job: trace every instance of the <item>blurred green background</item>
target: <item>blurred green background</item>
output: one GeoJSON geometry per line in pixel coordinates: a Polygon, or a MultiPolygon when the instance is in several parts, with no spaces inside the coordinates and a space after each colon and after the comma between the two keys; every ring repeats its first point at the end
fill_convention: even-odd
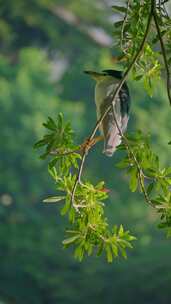
{"type": "MultiPolygon", "coordinates": [[[[61,241],[64,235],[65,219],[59,216],[60,207],[55,205],[43,205],[42,199],[55,193],[55,188],[47,172],[47,164],[39,159],[39,155],[33,149],[33,145],[44,133],[42,124],[50,114],[54,119],[61,110],[66,118],[70,120],[76,133],[76,141],[79,143],[83,141],[94,125],[96,117],[93,96],[94,83],[83,73],[84,69],[93,69],[114,68],[112,57],[116,52],[112,45],[113,16],[110,7],[113,1],[101,0],[0,0],[0,111],[1,115],[0,124],[1,154],[0,171],[0,304],[77,304],[81,303],[100,304],[127,303],[152,304],[171,304],[171,247],[163,232],[157,229],[158,218],[145,203],[140,195],[129,193],[127,179],[115,166],[118,156],[108,159],[101,153],[103,144],[98,144],[88,156],[85,175],[94,182],[105,180],[110,191],[110,200],[107,204],[106,211],[111,223],[122,224],[138,237],[134,249],[128,254],[128,260],[117,260],[112,264],[108,265],[103,258],[87,258],[81,264],[72,258],[72,250],[65,251],[62,247],[61,241]]],[[[132,108],[129,131],[141,128],[145,132],[151,132],[153,140],[153,149],[158,153],[163,164],[169,163],[170,153],[167,143],[170,139],[171,119],[164,84],[157,83],[153,100],[147,96],[141,84],[132,82],[129,78],[129,84],[132,101],[132,108]]]]}

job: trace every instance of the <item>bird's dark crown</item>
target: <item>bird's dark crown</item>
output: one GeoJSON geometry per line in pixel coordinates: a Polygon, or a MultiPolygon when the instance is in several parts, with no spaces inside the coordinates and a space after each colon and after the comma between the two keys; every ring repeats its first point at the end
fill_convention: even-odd
{"type": "Polygon", "coordinates": [[[123,76],[121,71],[115,70],[108,69],[110,70],[103,70],[102,72],[107,75],[111,76],[115,78],[122,79],[123,76]]]}

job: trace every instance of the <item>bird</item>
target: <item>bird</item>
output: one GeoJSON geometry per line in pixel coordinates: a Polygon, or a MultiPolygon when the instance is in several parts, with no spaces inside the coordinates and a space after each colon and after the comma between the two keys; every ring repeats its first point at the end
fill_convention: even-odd
{"type": "MultiPolygon", "coordinates": [[[[121,142],[121,137],[119,133],[118,126],[122,133],[126,131],[129,118],[130,108],[131,102],[130,98],[129,89],[125,81],[119,92],[114,104],[115,118],[113,114],[112,106],[110,110],[106,115],[99,127],[100,133],[104,140],[104,148],[103,153],[107,156],[112,157],[117,147],[121,142]],[[115,123],[117,119],[117,124],[115,123]]],[[[101,72],[97,72],[88,70],[84,71],[85,73],[90,75],[96,82],[95,89],[95,99],[97,119],[99,120],[106,110],[112,104],[114,93],[117,87],[123,76],[122,71],[108,69],[101,72]]]]}

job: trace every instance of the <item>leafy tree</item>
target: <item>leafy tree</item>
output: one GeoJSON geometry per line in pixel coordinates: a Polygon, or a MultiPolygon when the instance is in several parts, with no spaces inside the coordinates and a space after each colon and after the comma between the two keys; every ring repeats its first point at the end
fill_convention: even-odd
{"type": "MultiPolygon", "coordinates": [[[[9,25],[15,8],[15,22],[12,26],[13,37],[17,35],[19,41],[3,46],[0,69],[1,95],[1,153],[0,197],[0,300],[4,303],[28,304],[33,303],[99,303],[132,303],[138,300],[139,304],[153,304],[170,303],[170,243],[163,238],[162,232],[158,231],[155,226],[158,221],[155,210],[143,203],[143,196],[137,192],[131,193],[128,189],[128,179],[120,169],[114,167],[122,158],[122,152],[115,153],[115,158],[107,159],[101,152],[101,144],[96,145],[89,153],[84,172],[84,180],[92,180],[96,186],[102,178],[110,190],[108,200],[104,201],[106,206],[105,213],[111,223],[115,222],[119,226],[121,222],[138,237],[134,250],[129,252],[129,258],[126,262],[117,260],[112,265],[108,265],[103,258],[99,259],[95,257],[84,259],[83,263],[77,263],[71,256],[71,250],[63,250],[61,243],[64,227],[68,226],[67,217],[60,217],[58,211],[60,204],[54,204],[40,203],[44,198],[51,195],[56,196],[56,185],[51,186],[51,179],[46,172],[47,163],[35,158],[35,152],[32,148],[33,143],[42,136],[43,130],[40,123],[50,116],[56,121],[57,112],[64,112],[65,121],[70,121],[75,131],[75,139],[76,145],[81,143],[90,131],[95,121],[95,107],[93,99],[93,83],[81,71],[86,68],[95,68],[101,70],[112,65],[110,48],[104,49],[77,26],[71,26],[55,15],[52,23],[51,14],[46,14],[41,8],[45,2],[41,0],[39,8],[33,1],[22,0],[22,5],[27,9],[22,9],[18,1],[1,1],[1,17],[9,25]],[[20,21],[29,11],[31,15],[33,10],[38,24],[38,34],[35,38],[35,26],[28,36],[29,26],[23,26],[20,21]],[[61,74],[58,70],[58,66],[53,57],[61,51],[68,64],[62,77],[54,81],[54,76],[61,74]],[[26,78],[30,85],[27,90],[25,85],[26,78]],[[47,32],[46,39],[40,33],[47,32]],[[16,83],[20,77],[20,85],[16,83]],[[38,21],[41,15],[41,25],[38,21]],[[2,10],[5,5],[7,10],[2,10]]],[[[170,163],[170,156],[166,144],[170,135],[170,113],[168,109],[166,92],[162,80],[154,86],[154,93],[153,98],[147,96],[143,86],[143,79],[137,82],[130,77],[129,84],[132,100],[132,111],[129,123],[129,131],[141,130],[152,133],[152,143],[153,151],[160,156],[163,168],[170,163]]],[[[55,3],[65,7],[68,12],[72,12],[91,27],[91,23],[101,26],[109,32],[113,29],[108,21],[112,12],[104,0],[100,6],[98,1],[60,1],[56,0],[55,3]],[[91,21],[88,12],[92,12],[92,6],[94,6],[94,12],[91,21]],[[88,13],[84,15],[86,3],[88,13]],[[98,23],[94,21],[97,15],[99,19],[98,23]]]]}
{"type": "MultiPolygon", "coordinates": [[[[100,124],[110,109],[113,108],[113,116],[122,140],[119,150],[124,151],[126,155],[122,158],[117,167],[126,169],[130,179],[130,189],[133,193],[138,189],[143,193],[145,201],[161,215],[161,219],[160,228],[167,228],[167,235],[170,236],[171,217],[170,208],[171,198],[170,194],[171,176],[171,168],[162,168],[159,161],[159,157],[151,150],[148,137],[139,132],[134,132],[134,134],[123,135],[116,118],[115,111],[112,104],[110,105],[95,126],[90,135],[87,142],[78,147],[74,145],[71,126],[63,123],[63,117],[61,113],[56,122],[50,118],[44,125],[50,132],[34,146],[37,148],[45,146],[46,150],[42,157],[43,159],[52,154],[53,158],[49,165],[49,172],[55,181],[58,190],[62,191],[65,195],[48,198],[44,202],[58,202],[65,199],[65,205],[62,210],[62,214],[68,213],[71,228],[65,232],[71,236],[63,241],[64,246],[67,247],[71,245],[75,245],[75,256],[81,261],[85,254],[91,255],[94,250],[100,255],[105,250],[108,262],[112,262],[113,257],[117,257],[120,249],[122,255],[126,257],[126,248],[132,248],[131,241],[136,240],[128,231],[124,231],[122,224],[118,229],[115,225],[112,231],[109,230],[107,220],[104,216],[104,207],[103,202],[108,196],[107,191],[102,181],[95,186],[88,181],[82,181],[82,177],[83,167],[91,145],[95,144],[95,135],[100,124]],[[79,173],[74,173],[77,168],[79,173]],[[81,150],[81,156],[77,153],[81,150]]],[[[170,20],[165,7],[165,2],[158,2],[152,0],[142,2],[132,1],[127,1],[127,6],[113,6],[113,10],[123,15],[120,21],[115,23],[115,28],[117,28],[115,35],[121,47],[121,56],[117,59],[122,61],[125,69],[124,75],[112,97],[114,103],[121,88],[124,82],[131,70],[133,71],[133,77],[136,81],[143,79],[144,87],[150,96],[152,96],[153,90],[152,84],[155,79],[160,79],[163,58],[167,79],[167,90],[169,101],[171,104],[170,85],[170,73],[168,64],[170,55],[169,42],[170,33],[169,28],[170,20]],[[155,50],[156,44],[160,43],[161,53],[155,50]],[[150,31],[152,25],[155,29],[152,34],[150,31]]]]}

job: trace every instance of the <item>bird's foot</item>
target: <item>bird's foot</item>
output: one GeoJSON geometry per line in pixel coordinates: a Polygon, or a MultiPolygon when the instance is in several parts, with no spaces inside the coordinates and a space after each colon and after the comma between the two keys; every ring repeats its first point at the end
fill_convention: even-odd
{"type": "Polygon", "coordinates": [[[81,150],[85,152],[86,153],[98,142],[104,139],[104,137],[102,136],[98,136],[92,139],[89,139],[89,138],[84,141],[84,142],[81,146],[81,150]]]}

